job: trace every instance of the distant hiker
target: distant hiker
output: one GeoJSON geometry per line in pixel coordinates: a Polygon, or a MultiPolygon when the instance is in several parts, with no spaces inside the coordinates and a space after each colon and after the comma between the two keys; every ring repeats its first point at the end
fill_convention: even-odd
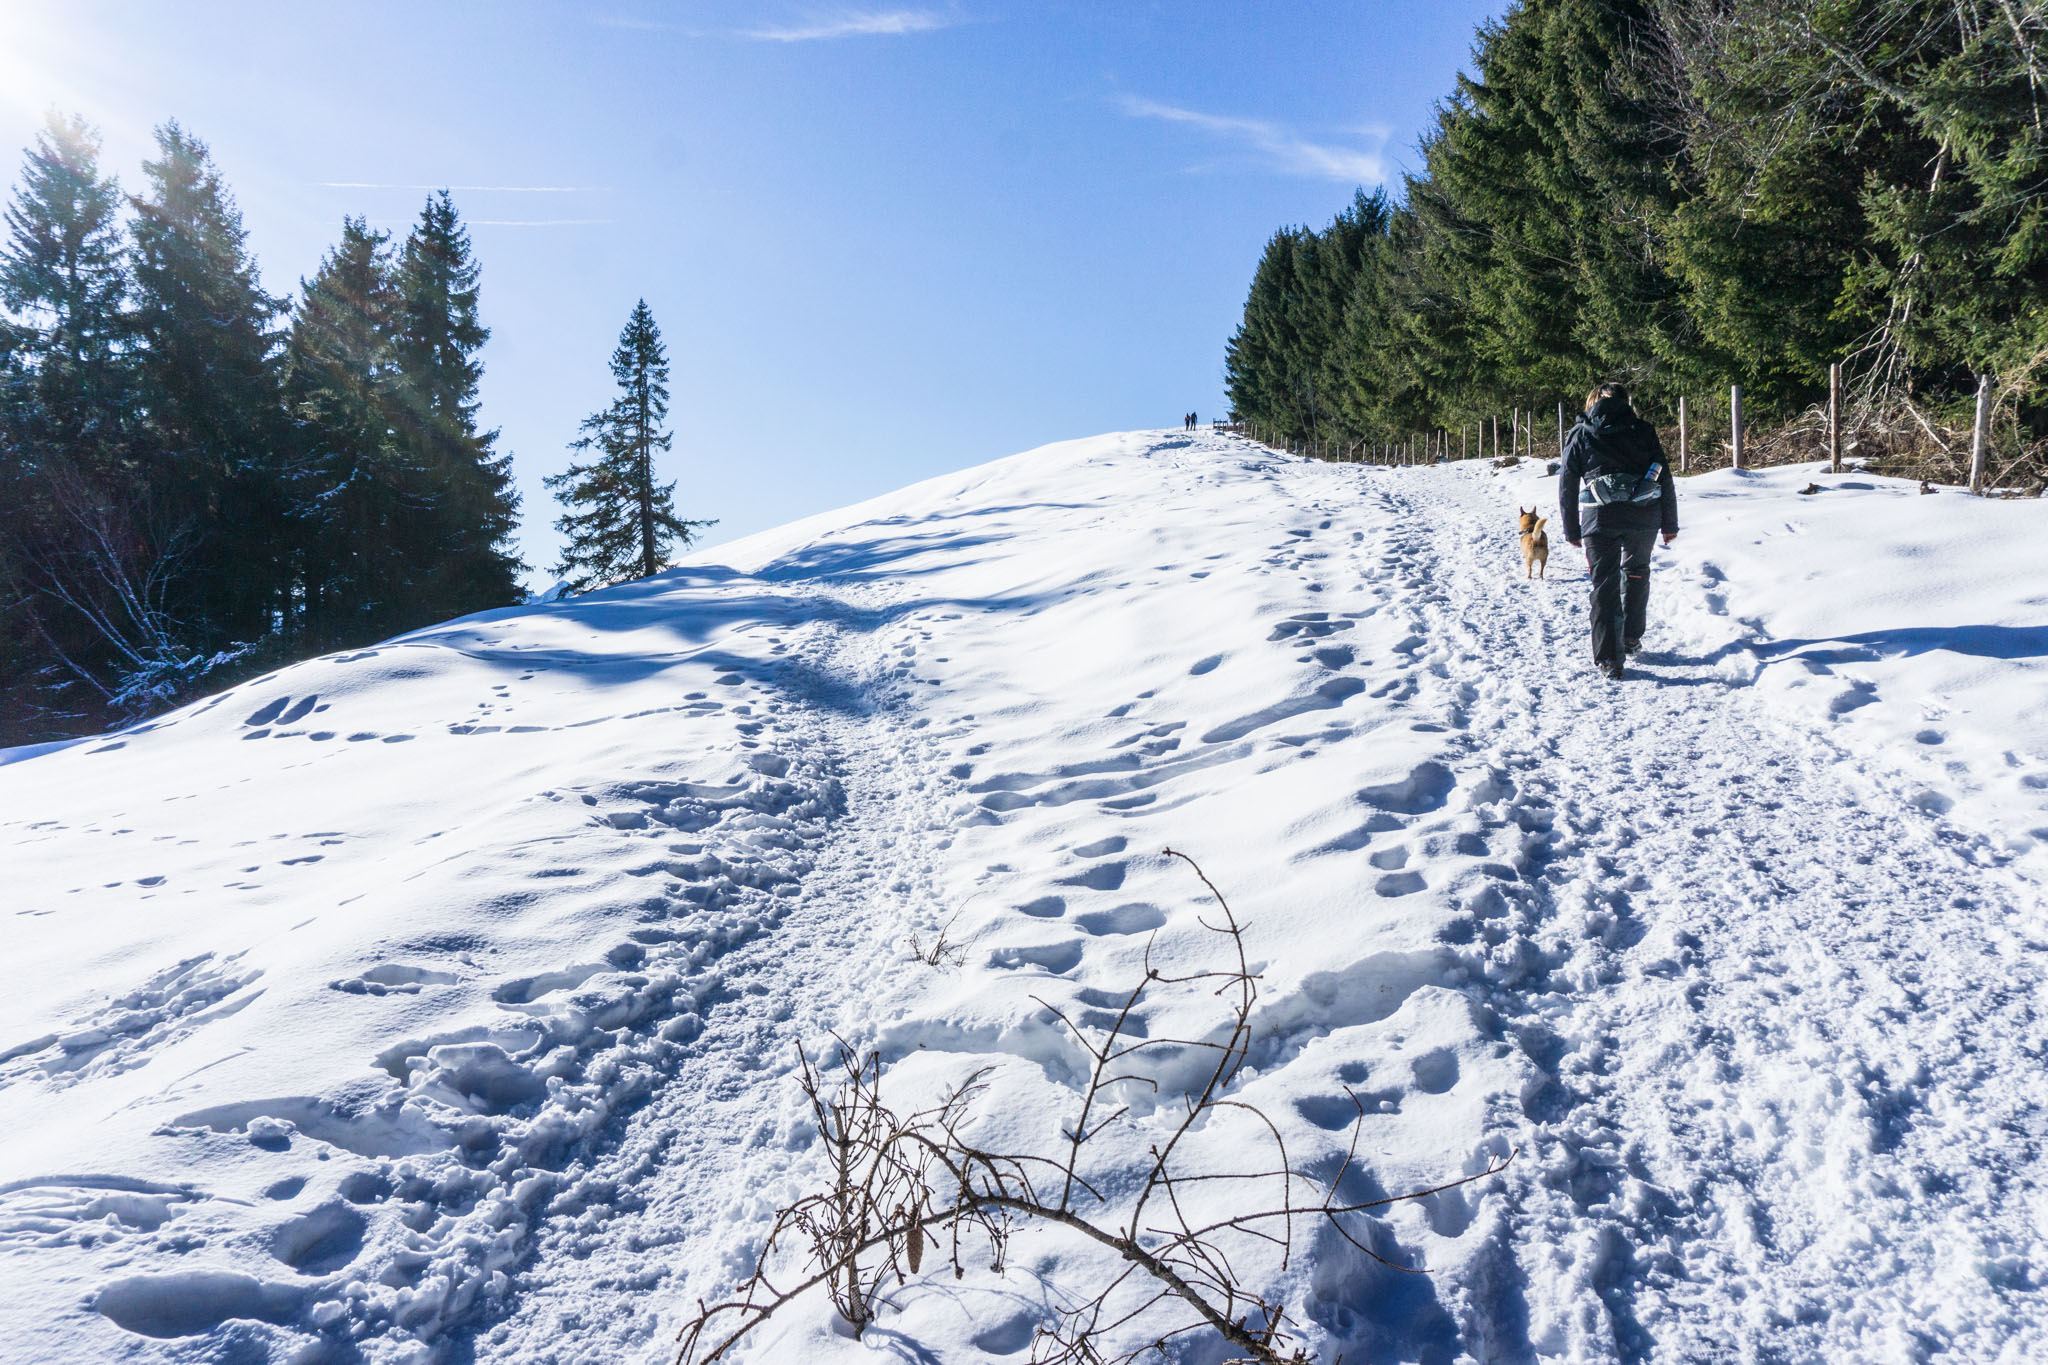
{"type": "Polygon", "coordinates": [[[1659,530],[1667,546],[1679,534],[1675,484],[1656,430],[1633,411],[1626,388],[1617,383],[1602,383],[1587,395],[1584,414],[1566,437],[1557,493],[1565,538],[1575,547],[1584,546],[1591,579],[1591,633],[1594,664],[1617,680],[1624,675],[1623,658],[1638,651],[1645,628],[1651,559],[1659,530]]]}

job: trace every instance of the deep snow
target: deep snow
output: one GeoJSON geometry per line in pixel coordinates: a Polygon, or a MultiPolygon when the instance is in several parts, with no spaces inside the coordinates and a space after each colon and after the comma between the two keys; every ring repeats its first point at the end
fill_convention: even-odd
{"type": "MultiPolygon", "coordinates": [[[[1034,995],[1090,1019],[1156,955],[1202,952],[1200,889],[1158,850],[1188,849],[1233,899],[1264,977],[1253,1068],[1238,1093],[1280,1123],[1298,1165],[1327,1170],[1364,1096],[1363,1190],[1427,1185],[1522,1148],[1497,1180],[1387,1211],[1373,1244],[1428,1275],[1399,1275],[1318,1234],[1289,1267],[1248,1270],[1289,1298],[1310,1344],[1353,1360],[2040,1359],[2048,1350],[2042,873],[2048,865],[2048,543],[2039,502],[1987,502],[1804,468],[1683,480],[1684,535],[1658,558],[1648,655],[1619,687],[1583,668],[1583,566],[1558,543],[1549,581],[1522,580],[1511,511],[1555,500],[1540,467],[1391,470],[1301,463],[1228,436],[1117,434],[1033,451],[725,547],[640,585],[462,620],[284,670],[110,739],[0,754],[0,896],[10,977],[0,1034],[0,1359],[658,1361],[687,1305],[742,1269],[776,1204],[818,1176],[791,1070],[794,1043],[840,1034],[881,1046],[905,1104],[989,1066],[981,1132],[1014,1146],[1056,1139],[1081,1063],[1034,995]],[[929,968],[904,943],[949,922],[962,959],[929,968]]],[[[1041,1306],[1106,1269],[1065,1234],[1025,1234],[1006,1275],[911,1284],[858,1345],[815,1303],[757,1339],[751,1360],[1024,1359],[1041,1306]]],[[[1165,1115],[1142,1107],[1105,1140],[1127,1170],[1165,1115]]],[[[1166,1001],[1144,1026],[1162,1036],[1205,1028],[1201,1002],[1166,1001]]]]}

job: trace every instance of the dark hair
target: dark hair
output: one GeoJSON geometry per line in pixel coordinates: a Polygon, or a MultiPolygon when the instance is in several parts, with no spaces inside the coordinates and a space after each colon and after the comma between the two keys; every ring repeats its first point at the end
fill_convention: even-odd
{"type": "Polygon", "coordinates": [[[1590,412],[1595,405],[1605,398],[1618,398],[1625,407],[1630,401],[1630,396],[1625,386],[1616,381],[1605,381],[1595,386],[1588,394],[1585,401],[1585,410],[1590,412]]]}

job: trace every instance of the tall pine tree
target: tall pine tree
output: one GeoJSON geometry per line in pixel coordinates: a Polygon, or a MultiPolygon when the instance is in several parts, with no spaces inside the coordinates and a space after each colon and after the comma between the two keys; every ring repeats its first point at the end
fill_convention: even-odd
{"type": "Polygon", "coordinates": [[[395,348],[398,376],[396,422],[399,448],[418,484],[420,514],[394,551],[409,556],[420,571],[415,605],[428,620],[504,605],[518,600],[520,563],[509,547],[520,501],[512,483],[509,458],[495,453],[496,431],[480,429],[478,387],[483,368],[478,354],[491,333],[479,319],[479,269],[472,255],[469,235],[445,189],[429,198],[402,249],[397,273],[398,321],[395,348]]]}
{"type": "Polygon", "coordinates": [[[674,548],[689,546],[699,528],[716,523],[680,519],[673,500],[674,482],[656,483],[654,459],[670,450],[672,435],[664,426],[668,409],[668,364],[658,328],[644,298],[632,310],[609,365],[620,390],[610,405],[584,420],[581,438],[570,447],[595,457],[544,481],[567,509],[555,524],[568,540],[556,570],[570,591],[581,591],[658,573],[674,548]]]}
{"type": "Polygon", "coordinates": [[[128,286],[126,255],[118,214],[121,202],[118,184],[98,171],[99,136],[83,119],[52,114],[26,157],[15,201],[5,212],[6,244],[0,251],[0,302],[12,318],[12,361],[19,384],[7,394],[9,426],[28,451],[63,457],[79,468],[102,474],[116,461],[129,406],[124,307],[128,286]]]}
{"type": "Polygon", "coordinates": [[[354,644],[400,627],[411,610],[411,582],[420,569],[399,547],[422,494],[397,450],[393,429],[397,374],[394,344],[399,310],[386,234],[370,230],[362,218],[350,218],[313,279],[304,282],[285,353],[284,391],[295,438],[294,505],[300,529],[303,626],[313,642],[330,645],[354,644]]]}
{"type": "Polygon", "coordinates": [[[125,595],[148,551],[131,514],[142,493],[124,461],[133,415],[133,385],[124,308],[129,286],[118,185],[98,170],[99,137],[82,119],[52,114],[27,155],[0,244],[0,731],[34,739],[92,719],[139,648],[148,651],[162,622],[148,619],[148,603],[125,595]]]}
{"type": "Polygon", "coordinates": [[[271,633],[290,604],[291,554],[286,519],[286,454],[276,361],[280,302],[262,290],[238,208],[220,178],[205,144],[172,121],[156,130],[158,157],[144,163],[146,190],[134,202],[135,324],[150,476],[172,515],[196,537],[174,611],[208,647],[254,641],[271,633]]]}

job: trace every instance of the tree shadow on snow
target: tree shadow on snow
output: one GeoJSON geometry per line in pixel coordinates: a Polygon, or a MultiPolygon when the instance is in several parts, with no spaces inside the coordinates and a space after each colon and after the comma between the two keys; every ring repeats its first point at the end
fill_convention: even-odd
{"type": "Polygon", "coordinates": [[[935,531],[813,543],[792,551],[751,573],[720,564],[687,565],[644,579],[538,607],[522,606],[481,613],[415,631],[360,652],[362,658],[393,648],[445,648],[484,663],[519,668],[567,669],[599,683],[631,683],[689,659],[706,660],[761,680],[792,672],[787,655],[761,659],[706,655],[702,648],[727,629],[749,626],[787,629],[823,620],[846,632],[870,633],[913,613],[951,608],[966,612],[1033,612],[1052,600],[1049,595],[925,596],[874,608],[850,603],[822,591],[883,579],[901,581],[980,563],[964,553],[1007,537],[935,531]],[[556,623],[577,630],[610,634],[649,630],[673,640],[675,649],[616,652],[553,642],[547,629],[556,623]],[[907,562],[928,555],[937,562],[915,566],[907,562]]]}
{"type": "MultiPolygon", "coordinates": [[[[1395,1361],[1446,1365],[1468,1353],[1457,1324],[1442,1304],[1431,1276],[1393,1268],[1422,1269],[1421,1258],[1400,1243],[1389,1220],[1363,1215],[1348,1215],[1344,1221],[1348,1233],[1371,1250],[1370,1256],[1325,1223],[1312,1233],[1308,1314],[1328,1335],[1328,1346],[1350,1365],[1390,1365],[1395,1361]]],[[[1338,1196],[1347,1204],[1387,1198],[1386,1187],[1362,1165],[1353,1165],[1339,1182],[1338,1196]]]]}
{"type": "Polygon", "coordinates": [[[2048,626],[1961,625],[1883,629],[1833,637],[1777,640],[1747,646],[1763,657],[1777,657],[1797,653],[1803,659],[1825,664],[1868,661],[1887,657],[1910,657],[1940,651],[1981,658],[2013,660],[2048,656],[2048,626]],[[1830,645],[1841,647],[1833,650],[1813,648],[1830,645]]]}

